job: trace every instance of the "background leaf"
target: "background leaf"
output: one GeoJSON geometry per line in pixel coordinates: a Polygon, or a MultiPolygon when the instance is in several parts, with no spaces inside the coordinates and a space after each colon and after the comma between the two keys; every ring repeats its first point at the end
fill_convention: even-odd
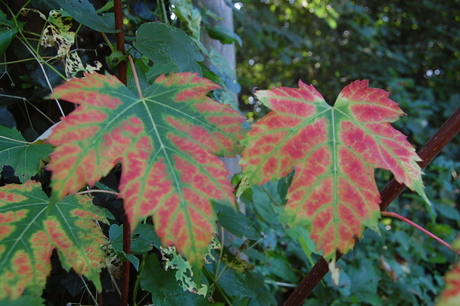
{"type": "Polygon", "coordinates": [[[152,294],[152,302],[156,305],[162,306],[173,305],[209,305],[208,301],[203,296],[183,290],[176,279],[175,272],[174,270],[170,269],[166,271],[163,265],[158,259],[156,254],[150,254],[145,261],[145,266],[141,274],[140,279],[142,288],[152,294]],[[151,275],[156,275],[156,277],[151,277],[151,275]]]}
{"type": "Polygon", "coordinates": [[[201,69],[197,62],[205,60],[191,38],[183,31],[175,27],[160,23],[143,23],[138,29],[136,35],[136,39],[133,44],[137,50],[152,60],[155,64],[154,69],[150,69],[157,75],[173,72],[196,72],[201,74],[201,69]]]}
{"type": "Polygon", "coordinates": [[[52,98],[61,98],[81,105],[68,116],[54,130],[48,141],[57,146],[47,167],[53,172],[52,183],[54,198],[60,198],[81,188],[87,183],[92,185],[108,173],[117,162],[121,161],[123,167],[120,184],[120,194],[124,201],[125,210],[133,228],[144,218],[153,215],[155,228],[164,245],[174,244],[192,263],[199,262],[215,230],[216,217],[211,206],[211,200],[230,206],[234,205],[233,187],[227,179],[228,171],[215,155],[230,156],[241,151],[239,142],[245,134],[241,125],[245,120],[239,113],[206,97],[207,92],[218,86],[194,74],[181,73],[160,77],[146,92],[144,98],[138,98],[114,77],[95,74],[89,75],[84,79],[74,79],[56,88],[52,98]]]}
{"type": "Polygon", "coordinates": [[[9,29],[0,28],[0,56],[3,56],[7,49],[9,45],[13,39],[16,35],[17,34],[17,30],[13,28],[9,29]]]}
{"type": "Polygon", "coordinates": [[[39,142],[30,143],[26,141],[19,131],[15,128],[11,129],[1,126],[0,127],[0,166],[10,165],[15,171],[15,175],[19,177],[20,181],[24,182],[39,172],[42,164],[42,160],[47,160],[53,149],[53,148],[50,144],[39,142]]]}
{"type": "Polygon", "coordinates": [[[437,305],[440,306],[451,306],[458,305],[460,302],[460,266],[457,264],[452,270],[447,273],[445,277],[446,283],[446,288],[442,293],[440,297],[439,301],[437,305]]]}
{"type": "Polygon", "coordinates": [[[78,22],[82,24],[87,26],[92,29],[100,32],[111,33],[115,33],[119,31],[114,28],[114,19],[113,15],[107,15],[104,17],[97,15],[93,5],[87,0],[53,0],[60,6],[71,16],[78,22]]]}
{"type": "Polygon", "coordinates": [[[218,212],[218,219],[220,224],[228,231],[241,239],[244,236],[252,240],[256,240],[261,238],[261,234],[258,233],[253,227],[253,223],[246,215],[239,211],[235,211],[232,207],[221,205],[217,205],[216,209],[218,212]]]}
{"type": "Polygon", "coordinates": [[[259,184],[285,176],[295,169],[295,174],[288,192],[285,211],[290,227],[310,225],[310,236],[327,259],[333,259],[337,250],[345,253],[353,247],[356,237],[361,238],[363,225],[376,230],[379,216],[379,194],[374,178],[374,168],[383,168],[392,171],[398,181],[415,190],[427,200],[424,193],[420,167],[416,163],[419,159],[414,149],[407,141],[405,136],[389,125],[403,114],[396,103],[388,99],[388,93],[382,90],[368,87],[368,81],[356,81],[344,88],[337,99],[334,107],[329,106],[313,86],[308,86],[299,81],[299,89],[279,88],[257,92],[257,96],[264,105],[273,111],[253,125],[244,142],[247,146],[242,156],[241,164],[243,168],[244,181],[249,184],[259,184]]]}
{"type": "MultiPolygon", "coordinates": [[[[136,253],[145,253],[150,251],[154,245],[158,247],[162,246],[159,238],[154,230],[153,226],[149,224],[142,224],[142,223],[137,226],[135,230],[132,234],[131,241],[131,252],[136,253]]],[[[109,237],[113,248],[118,252],[123,252],[123,225],[111,224],[109,231],[109,237]]]]}
{"type": "Polygon", "coordinates": [[[94,283],[98,291],[102,289],[99,277],[100,269],[104,254],[100,246],[107,242],[99,227],[93,220],[106,222],[103,214],[93,206],[89,197],[85,196],[70,196],[65,198],[52,207],[49,207],[49,200],[38,182],[28,181],[23,185],[17,185],[11,184],[0,188],[0,299],[5,298],[15,299],[21,296],[25,289],[32,296],[40,296],[45,287],[47,278],[51,271],[50,257],[56,248],[63,268],[67,270],[71,268],[77,273],[83,275],[94,283]]]}

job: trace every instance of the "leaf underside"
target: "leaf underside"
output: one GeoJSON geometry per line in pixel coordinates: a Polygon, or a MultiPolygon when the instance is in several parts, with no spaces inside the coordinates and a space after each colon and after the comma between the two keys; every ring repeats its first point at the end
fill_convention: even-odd
{"type": "Polygon", "coordinates": [[[326,259],[335,259],[336,250],[345,253],[353,247],[356,238],[361,238],[364,225],[376,230],[379,213],[380,196],[374,178],[374,168],[380,168],[390,170],[399,182],[418,192],[426,200],[421,179],[421,170],[416,162],[420,159],[403,134],[393,128],[389,123],[398,119],[403,113],[396,103],[388,98],[389,94],[384,90],[369,88],[368,81],[356,81],[344,88],[333,107],[329,106],[313,86],[309,86],[300,81],[299,88],[277,88],[270,90],[258,91],[257,96],[262,103],[273,111],[253,125],[243,143],[247,146],[242,155],[241,164],[243,168],[244,185],[262,184],[270,180],[275,180],[285,176],[295,169],[295,174],[287,195],[288,201],[284,210],[290,227],[309,225],[311,238],[322,252],[326,259]]]}
{"type": "Polygon", "coordinates": [[[104,255],[100,245],[107,242],[100,228],[93,220],[106,221],[102,213],[91,203],[91,199],[86,196],[68,196],[49,209],[49,200],[38,182],[28,181],[22,185],[11,184],[0,188],[0,299],[8,298],[13,299],[19,298],[25,290],[33,296],[40,296],[45,288],[47,278],[51,271],[51,263],[50,259],[53,249],[57,250],[63,268],[67,270],[73,268],[76,273],[83,275],[94,283],[99,292],[102,288],[99,278],[100,268],[104,255]]]}
{"type": "Polygon", "coordinates": [[[214,155],[231,156],[241,151],[240,141],[245,135],[241,125],[244,119],[239,113],[206,97],[209,91],[218,88],[215,84],[192,73],[179,73],[160,77],[147,89],[143,98],[137,97],[113,76],[105,76],[97,74],[88,75],[83,79],[74,79],[56,88],[52,97],[80,104],[78,108],[63,120],[54,130],[48,141],[57,147],[48,166],[52,173],[53,198],[61,198],[67,194],[75,192],[87,184],[92,185],[109,172],[117,162],[123,163],[120,185],[120,196],[124,201],[125,209],[133,229],[143,218],[153,215],[156,230],[165,245],[173,244],[193,263],[199,262],[215,230],[216,218],[210,202],[215,201],[234,207],[233,188],[227,178],[228,172],[222,162],[214,155]]]}

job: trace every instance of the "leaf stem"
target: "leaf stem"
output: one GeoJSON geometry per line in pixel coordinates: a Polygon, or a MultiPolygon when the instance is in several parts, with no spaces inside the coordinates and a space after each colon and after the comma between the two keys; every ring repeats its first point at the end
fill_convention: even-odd
{"type": "Polygon", "coordinates": [[[134,286],[133,295],[133,305],[136,306],[137,306],[137,296],[140,286],[141,275],[144,268],[147,255],[147,253],[143,253],[142,256],[142,260],[139,268],[137,277],[136,282],[134,286]]]}
{"type": "Polygon", "coordinates": [[[132,56],[128,55],[128,57],[131,67],[133,74],[133,75],[135,82],[139,97],[140,99],[141,97],[142,100],[143,96],[139,81],[136,68],[135,69],[135,64],[133,60],[132,56]]]}
{"type": "Polygon", "coordinates": [[[161,0],[162,11],[163,15],[164,23],[169,25],[169,20],[167,14],[165,3],[165,1],[163,0],[161,0]]]}
{"type": "Polygon", "coordinates": [[[113,46],[112,44],[105,33],[101,32],[101,34],[108,47],[110,48],[111,52],[112,53],[116,51],[113,46]]]}
{"type": "Polygon", "coordinates": [[[213,276],[209,271],[207,268],[203,268],[203,271],[205,275],[215,283],[213,284],[217,290],[221,293],[222,296],[225,300],[228,305],[233,305],[227,296],[227,295],[217,283],[217,279],[213,278],[213,276]]]}
{"type": "MultiPolygon", "coordinates": [[[[44,68],[43,63],[47,64],[47,65],[64,79],[66,78],[61,74],[53,67],[49,65],[41,58],[39,58],[38,54],[35,54],[33,49],[29,47],[28,43],[27,43],[21,39],[20,40],[21,42],[32,55],[36,60],[43,74],[45,80],[51,92],[55,92],[53,91],[53,87],[51,84],[47,74],[44,68]]],[[[59,99],[54,99],[63,118],[64,116],[65,118],[65,114],[58,100],[59,99]]]]}
{"type": "Polygon", "coordinates": [[[435,235],[429,231],[410,220],[396,213],[387,211],[382,211],[380,215],[390,217],[396,218],[402,221],[407,223],[417,229],[421,231],[430,237],[434,239],[443,245],[447,247],[459,255],[460,255],[460,251],[453,249],[451,245],[435,235]]]}
{"type": "Polygon", "coordinates": [[[93,189],[89,189],[91,190],[86,190],[75,193],[80,195],[83,194],[96,193],[105,193],[114,195],[119,196],[119,193],[114,191],[107,190],[93,189]]]}
{"type": "Polygon", "coordinates": [[[22,144],[30,145],[32,143],[25,141],[21,141],[16,139],[8,138],[10,137],[1,136],[0,134],[0,139],[4,139],[10,141],[22,144]]]}

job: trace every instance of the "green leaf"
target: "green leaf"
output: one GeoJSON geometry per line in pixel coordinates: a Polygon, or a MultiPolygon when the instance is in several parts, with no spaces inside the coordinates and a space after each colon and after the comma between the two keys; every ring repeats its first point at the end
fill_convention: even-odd
{"type": "Polygon", "coordinates": [[[241,47],[242,43],[241,38],[235,33],[231,31],[226,27],[220,24],[213,27],[206,27],[206,29],[208,33],[211,38],[216,39],[225,44],[230,44],[235,42],[238,43],[241,47]]]}
{"type": "Polygon", "coordinates": [[[54,0],[58,6],[62,7],[65,11],[77,21],[82,24],[87,26],[92,29],[100,32],[111,33],[115,33],[119,31],[114,28],[114,19],[113,15],[102,17],[97,15],[93,5],[87,0],[54,0]]]}
{"type": "Polygon", "coordinates": [[[163,265],[158,259],[156,254],[150,254],[146,259],[144,268],[141,273],[140,278],[142,289],[152,293],[152,301],[154,305],[162,306],[177,305],[209,305],[209,304],[206,298],[200,295],[188,291],[184,291],[177,281],[175,275],[175,271],[170,269],[166,271],[163,265]]]}
{"type": "Polygon", "coordinates": [[[7,18],[6,14],[2,11],[0,11],[0,24],[8,27],[11,28],[15,27],[15,23],[7,18]]]}
{"type": "Polygon", "coordinates": [[[199,9],[194,6],[192,0],[170,0],[170,4],[174,5],[173,11],[178,18],[186,23],[187,28],[191,31],[191,36],[195,38],[196,40],[200,41],[201,31],[201,23],[202,17],[199,9]]]}
{"type": "Polygon", "coordinates": [[[138,29],[136,35],[136,39],[133,44],[138,51],[149,58],[155,63],[154,70],[156,74],[160,74],[174,72],[196,72],[201,74],[201,69],[197,61],[203,61],[204,59],[197,47],[189,36],[181,30],[175,27],[160,23],[144,23],[138,29]]]}
{"type": "Polygon", "coordinates": [[[44,299],[39,297],[25,296],[21,296],[20,298],[13,300],[0,300],[0,305],[5,306],[25,306],[23,305],[32,306],[40,306],[45,305],[45,301],[44,299]]]}
{"type": "Polygon", "coordinates": [[[0,167],[7,165],[11,166],[15,171],[15,175],[19,177],[20,181],[24,182],[40,171],[42,164],[41,160],[47,160],[53,149],[51,145],[39,141],[32,143],[27,142],[21,134],[16,128],[11,129],[1,126],[0,127],[0,167]]]}
{"type": "Polygon", "coordinates": [[[13,28],[8,29],[0,28],[0,56],[4,56],[3,55],[6,51],[9,45],[13,39],[16,35],[17,34],[17,30],[13,28]]]}
{"type": "Polygon", "coordinates": [[[98,291],[102,290],[99,275],[104,254],[100,246],[107,242],[95,220],[106,222],[102,212],[95,207],[88,196],[70,196],[65,198],[52,207],[49,207],[49,200],[38,182],[28,181],[23,185],[7,185],[0,188],[0,299],[7,298],[16,299],[22,295],[25,289],[30,294],[37,297],[41,295],[51,270],[50,258],[54,249],[56,249],[63,268],[67,270],[71,268],[77,273],[82,275],[94,283],[98,291]]]}
{"type": "Polygon", "coordinates": [[[194,264],[202,264],[202,257],[215,231],[216,216],[211,205],[212,200],[231,207],[235,205],[233,188],[227,177],[228,171],[216,155],[231,156],[241,151],[240,140],[245,136],[242,124],[245,120],[239,113],[228,106],[217,103],[206,96],[209,91],[218,87],[214,84],[194,74],[180,73],[159,77],[142,98],[137,97],[115,77],[92,74],[82,79],[74,79],[56,88],[51,96],[80,104],[76,110],[64,118],[47,140],[57,146],[47,167],[52,171],[53,198],[58,199],[81,188],[86,184],[93,185],[121,160],[122,166],[121,182],[119,188],[130,223],[134,231],[140,220],[152,215],[156,231],[164,245],[174,245],[194,264]]]}
{"type": "MultiPolygon", "coordinates": [[[[154,230],[153,226],[148,224],[139,224],[134,231],[131,236],[131,251],[134,253],[142,253],[149,252],[152,248],[155,244],[158,249],[161,245],[161,241],[154,230]]],[[[109,237],[113,247],[115,250],[120,252],[123,251],[123,225],[119,226],[119,225],[114,224],[110,226],[109,233],[109,237]]]]}
{"type": "Polygon", "coordinates": [[[231,207],[221,205],[217,205],[216,209],[219,222],[226,230],[238,237],[241,238],[244,236],[252,240],[256,240],[262,237],[258,232],[253,228],[253,222],[245,215],[239,211],[235,211],[235,209],[231,207]]]}
{"type": "Polygon", "coordinates": [[[206,267],[212,275],[220,275],[216,281],[219,286],[224,290],[226,294],[232,297],[256,298],[257,294],[252,290],[250,283],[245,281],[245,274],[241,273],[237,273],[236,271],[225,266],[218,265],[216,262],[210,265],[206,265],[206,267]],[[218,273],[215,272],[218,267],[219,269],[218,273]]]}

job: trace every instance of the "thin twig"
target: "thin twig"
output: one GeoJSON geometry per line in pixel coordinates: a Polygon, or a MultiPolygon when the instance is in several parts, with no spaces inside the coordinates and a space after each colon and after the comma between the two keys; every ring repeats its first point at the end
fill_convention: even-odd
{"type": "Polygon", "coordinates": [[[88,293],[92,299],[96,306],[98,306],[98,303],[95,297],[91,292],[86,282],[83,277],[83,276],[80,275],[80,277],[83,283],[84,283],[84,287],[85,287],[88,293]]]}
{"type": "MultiPolygon", "coordinates": [[[[44,78],[51,92],[54,92],[51,84],[45,70],[44,69],[42,62],[36,55],[32,49],[21,39],[19,39],[32,55],[36,60],[41,69],[44,76],[44,78]]],[[[54,99],[63,118],[64,116],[65,118],[65,114],[58,100],[56,99],[54,99]]]]}
{"type": "Polygon", "coordinates": [[[460,255],[460,251],[453,249],[451,245],[435,235],[412,221],[396,213],[387,211],[382,211],[381,214],[382,216],[393,217],[407,223],[417,229],[421,231],[430,237],[434,239],[443,245],[447,247],[459,255],[460,255]]]}

